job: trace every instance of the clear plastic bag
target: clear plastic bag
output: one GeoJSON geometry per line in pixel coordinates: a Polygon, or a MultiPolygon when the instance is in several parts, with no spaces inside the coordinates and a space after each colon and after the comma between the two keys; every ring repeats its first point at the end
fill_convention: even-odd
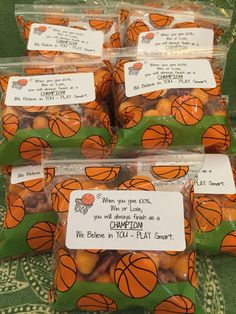
{"type": "MultiPolygon", "coordinates": [[[[86,51],[82,52],[79,48],[83,47],[84,42],[88,41],[87,34],[90,33],[90,46],[96,42],[96,34],[92,31],[99,31],[104,33],[103,44],[104,48],[121,47],[119,24],[119,15],[114,13],[113,7],[102,7],[86,5],[82,7],[61,5],[54,6],[46,5],[16,5],[15,11],[17,23],[24,41],[26,45],[31,37],[34,47],[27,45],[27,55],[40,56],[46,58],[51,58],[55,55],[64,55],[68,58],[77,57],[82,54],[86,54],[86,51]],[[75,39],[74,45],[70,46],[72,35],[65,33],[68,29],[72,33],[76,30],[80,30],[79,34],[75,33],[73,36],[75,39]],[[37,42],[42,35],[46,36],[40,46],[37,42]],[[35,26],[35,29],[31,30],[33,23],[41,24],[35,26]],[[49,25],[55,25],[53,34],[49,25]],[[57,39],[52,45],[52,39],[55,35],[57,39]],[[62,26],[69,27],[69,29],[59,28],[62,26]],[[63,41],[64,45],[59,43],[59,40],[63,41]],[[85,36],[81,40],[81,34],[85,36]],[[46,50],[42,48],[46,46],[46,50]],[[77,51],[75,51],[75,45],[77,51]]],[[[90,54],[89,49],[87,49],[87,53],[90,54]]],[[[95,54],[95,56],[100,56],[101,54],[95,54]]]]}
{"type": "Polygon", "coordinates": [[[12,181],[12,167],[5,167],[2,169],[5,179],[5,203],[1,204],[6,208],[3,226],[0,233],[0,258],[15,257],[30,254],[40,253],[49,251],[52,249],[54,240],[54,233],[56,229],[57,215],[52,211],[44,189],[44,183],[46,187],[52,178],[51,172],[50,174],[49,172],[43,184],[43,173],[41,170],[41,176],[39,172],[39,166],[33,166],[29,165],[18,170],[17,175],[17,181],[12,181]],[[39,173],[34,175],[35,179],[28,180],[27,178],[34,173],[39,173]],[[20,179],[19,174],[22,174],[22,171],[25,175],[24,179],[20,179]]]}
{"type": "Polygon", "coordinates": [[[59,58],[50,63],[42,60],[23,58],[16,59],[2,60],[0,67],[0,86],[2,93],[1,101],[2,105],[2,136],[0,164],[4,165],[31,162],[40,163],[42,150],[45,156],[51,155],[54,148],[67,147],[81,147],[81,154],[85,157],[90,157],[83,154],[83,150],[89,147],[93,148],[93,154],[98,157],[107,155],[112,133],[108,111],[108,105],[111,89],[111,74],[102,61],[93,61],[85,59],[83,61],[64,62],[59,58]],[[5,105],[8,93],[10,98],[8,105],[5,105]],[[14,100],[15,106],[11,105],[14,100]],[[9,79],[11,83],[8,87],[9,79]]]}
{"type": "Polygon", "coordinates": [[[230,27],[232,11],[219,8],[212,6],[207,6],[199,3],[172,2],[144,3],[141,0],[141,5],[136,2],[136,4],[124,3],[119,5],[121,9],[122,40],[123,46],[137,46],[139,35],[143,32],[145,32],[166,29],[191,28],[201,28],[212,29],[214,32],[214,43],[217,44],[226,30],[230,27]],[[142,4],[146,4],[143,7],[142,4]]]}
{"type": "Polygon", "coordinates": [[[203,51],[193,56],[170,56],[166,57],[147,53],[137,55],[136,50],[128,49],[119,49],[116,53],[109,52],[104,58],[110,58],[113,75],[113,89],[114,101],[118,130],[114,138],[114,154],[124,147],[132,147],[136,149],[159,149],[171,146],[196,145],[203,145],[208,152],[223,152],[230,151],[233,147],[234,140],[227,116],[227,107],[221,98],[221,88],[227,52],[226,48],[215,49],[211,57],[203,51]],[[204,86],[204,80],[211,76],[213,85],[204,86]],[[194,76],[199,73],[198,79],[194,76]]]}
{"type": "MultiPolygon", "coordinates": [[[[236,231],[236,193],[232,194],[201,194],[195,193],[193,188],[191,199],[195,216],[193,223],[195,225],[196,233],[196,246],[199,251],[209,255],[227,254],[236,255],[236,247],[235,243],[236,231]]],[[[235,169],[236,171],[236,160],[235,156],[230,156],[230,162],[235,181],[236,183],[235,169]]]]}
{"type": "MultiPolygon", "coordinates": [[[[59,213],[59,223],[56,233],[55,239],[53,268],[54,276],[54,282],[50,297],[53,309],[62,311],[75,309],[80,310],[104,311],[125,310],[135,307],[140,307],[149,311],[170,310],[177,310],[184,302],[185,310],[192,314],[197,308],[195,301],[195,289],[197,285],[195,270],[194,231],[191,226],[193,212],[190,208],[189,189],[191,185],[191,178],[199,169],[203,155],[183,154],[168,156],[159,154],[159,156],[147,156],[136,159],[104,160],[97,160],[89,161],[50,159],[44,162],[45,169],[55,169],[55,176],[51,183],[51,188],[47,188],[49,199],[54,210],[59,213]],[[113,197],[122,191],[128,191],[127,196],[131,197],[131,193],[135,192],[137,201],[144,192],[154,196],[155,191],[182,193],[184,204],[184,221],[186,248],[183,252],[171,251],[158,251],[141,249],[143,245],[140,239],[140,245],[140,250],[127,250],[123,249],[111,250],[99,247],[99,239],[96,240],[96,247],[85,249],[70,249],[65,245],[68,210],[72,193],[80,193],[83,197],[76,199],[75,212],[84,217],[92,211],[98,195],[102,198],[102,194],[111,190],[113,197]],[[138,273],[134,277],[124,274],[126,280],[122,279],[123,267],[130,273],[132,267],[139,269],[138,273]]],[[[107,227],[107,221],[101,222],[104,233],[107,227]]],[[[122,216],[122,212],[116,211],[113,215],[122,216]]],[[[88,224],[89,228],[93,229],[95,223],[88,224]]],[[[141,218],[141,214],[136,211],[134,215],[141,218]]],[[[117,239],[113,239],[114,245],[118,243],[117,239]]],[[[94,214],[102,214],[100,210],[94,214]]],[[[121,216],[118,222],[123,221],[121,216]]],[[[104,207],[103,214],[107,211],[104,207]]]]}

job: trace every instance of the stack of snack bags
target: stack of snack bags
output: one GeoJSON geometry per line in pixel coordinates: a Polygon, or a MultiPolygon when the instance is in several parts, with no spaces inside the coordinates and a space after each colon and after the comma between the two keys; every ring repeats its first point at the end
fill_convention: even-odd
{"type": "Polygon", "coordinates": [[[196,249],[208,254],[235,253],[236,241],[235,173],[236,169],[234,153],[236,145],[227,114],[227,97],[222,95],[221,88],[228,48],[220,44],[225,32],[230,26],[231,12],[193,2],[156,2],[151,4],[140,1],[129,3],[87,1],[82,3],[74,1],[62,5],[63,1],[38,1],[33,5],[22,4],[15,7],[16,21],[27,48],[24,57],[0,60],[1,119],[2,125],[0,159],[5,185],[5,218],[0,234],[0,258],[18,257],[23,255],[53,251],[53,284],[48,296],[53,309],[61,311],[82,310],[106,312],[139,308],[157,313],[203,313],[203,309],[196,301],[197,278],[196,273],[196,249]]]}

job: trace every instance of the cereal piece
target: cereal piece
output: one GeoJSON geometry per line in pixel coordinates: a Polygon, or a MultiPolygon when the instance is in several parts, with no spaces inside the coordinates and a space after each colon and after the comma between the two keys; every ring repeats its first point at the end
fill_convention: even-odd
{"type": "Polygon", "coordinates": [[[179,256],[178,256],[176,261],[172,267],[172,270],[180,280],[187,280],[188,278],[188,255],[184,254],[179,256]]]}
{"type": "Polygon", "coordinates": [[[175,263],[177,259],[177,256],[172,256],[164,252],[160,252],[158,255],[159,259],[159,264],[161,269],[171,269],[175,263]]]}
{"type": "Polygon", "coordinates": [[[36,129],[41,129],[48,128],[48,119],[46,117],[40,116],[38,116],[34,118],[33,123],[33,128],[36,129]]]}
{"type": "Polygon", "coordinates": [[[203,105],[207,104],[207,103],[209,99],[209,95],[201,89],[197,88],[196,88],[191,91],[191,95],[195,96],[196,97],[201,100],[201,101],[203,105]]]}
{"type": "Polygon", "coordinates": [[[78,251],[75,258],[75,262],[77,266],[78,271],[82,274],[87,275],[91,274],[95,267],[99,259],[99,255],[94,254],[89,252],[80,250],[81,251],[78,251]]]}

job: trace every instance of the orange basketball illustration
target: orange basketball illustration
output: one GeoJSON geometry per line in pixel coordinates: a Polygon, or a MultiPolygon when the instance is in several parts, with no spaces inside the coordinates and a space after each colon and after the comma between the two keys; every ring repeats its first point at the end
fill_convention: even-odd
{"type": "Polygon", "coordinates": [[[201,196],[199,197],[195,197],[194,199],[193,208],[195,213],[197,226],[200,231],[204,232],[208,232],[213,230],[218,227],[221,223],[222,219],[222,209],[219,203],[210,197],[201,196]]]}
{"type": "Polygon", "coordinates": [[[113,78],[116,83],[120,83],[119,84],[124,82],[124,64],[128,62],[130,60],[124,59],[122,59],[118,61],[115,65],[113,71],[113,78]]]}
{"type": "Polygon", "coordinates": [[[185,232],[185,236],[186,248],[190,242],[191,238],[191,227],[190,223],[186,217],[184,218],[185,232]]]}
{"type": "Polygon", "coordinates": [[[100,254],[106,251],[107,250],[100,249],[102,250],[94,249],[88,249],[85,251],[95,254],[100,254]]]}
{"type": "Polygon", "coordinates": [[[181,295],[174,295],[172,296],[167,298],[156,306],[154,309],[154,314],[168,314],[166,313],[175,314],[194,314],[195,308],[194,310],[194,305],[190,299],[181,295]]]}
{"type": "Polygon", "coordinates": [[[194,125],[201,121],[203,117],[204,113],[203,106],[202,102],[197,97],[190,95],[184,95],[186,96],[181,96],[176,98],[173,102],[171,108],[171,113],[176,120],[177,121],[185,126],[194,125]]]}
{"type": "Polygon", "coordinates": [[[18,85],[22,86],[26,86],[28,82],[28,80],[26,79],[19,79],[17,82],[18,85]]]}
{"type": "Polygon", "coordinates": [[[142,94],[143,97],[149,100],[154,100],[160,97],[161,96],[162,96],[168,91],[164,90],[159,90],[157,91],[151,92],[142,94]]]}
{"type": "Polygon", "coordinates": [[[127,37],[129,41],[136,42],[138,41],[139,35],[140,33],[149,31],[149,27],[143,22],[141,21],[137,21],[130,24],[127,30],[127,37]]]}
{"type": "Polygon", "coordinates": [[[117,167],[86,167],[85,170],[86,175],[89,179],[97,181],[110,181],[115,179],[120,171],[120,166],[115,166],[117,167]]]}
{"type": "Polygon", "coordinates": [[[108,95],[111,89],[111,85],[112,79],[110,71],[104,68],[102,69],[100,69],[95,73],[94,78],[95,85],[96,91],[97,96],[99,96],[103,99],[105,99],[108,95]]]}
{"type": "Polygon", "coordinates": [[[65,292],[69,290],[74,284],[76,280],[77,276],[77,268],[74,260],[65,249],[60,248],[57,252],[57,264],[56,269],[54,275],[54,284],[56,288],[59,292],[65,292]]]}
{"type": "Polygon", "coordinates": [[[83,195],[81,199],[82,204],[85,205],[91,205],[93,204],[95,200],[95,196],[94,195],[90,193],[87,193],[83,195]]]}
{"type": "Polygon", "coordinates": [[[157,148],[165,148],[169,146],[172,143],[173,139],[173,134],[171,130],[167,127],[163,125],[160,125],[156,124],[158,125],[153,125],[147,128],[144,132],[142,136],[141,143],[143,147],[144,148],[148,149],[157,148]]]}
{"type": "Polygon", "coordinates": [[[24,218],[26,213],[25,206],[23,199],[19,196],[13,201],[14,202],[8,204],[5,217],[4,224],[4,228],[13,228],[19,225],[24,218]]]}
{"type": "Polygon", "coordinates": [[[173,22],[174,18],[174,17],[163,15],[155,13],[151,13],[150,12],[149,17],[150,22],[154,27],[159,28],[163,27],[168,26],[173,22]]]}
{"type": "Polygon", "coordinates": [[[40,179],[35,179],[27,181],[24,181],[23,184],[25,188],[33,192],[41,192],[44,188],[44,186],[43,179],[39,178],[40,179]]]}
{"type": "Polygon", "coordinates": [[[30,76],[30,75],[34,75],[49,74],[54,73],[54,68],[25,68],[24,70],[26,74],[30,76]]]}
{"type": "Polygon", "coordinates": [[[143,63],[139,62],[137,62],[133,64],[133,69],[137,70],[141,70],[143,66],[143,63]]]}
{"type": "Polygon", "coordinates": [[[152,174],[155,178],[163,180],[176,180],[181,178],[185,176],[189,171],[189,166],[155,166],[151,167],[152,174]]]}
{"type": "Polygon", "coordinates": [[[81,154],[86,158],[97,158],[101,159],[107,157],[108,152],[108,148],[103,138],[100,136],[94,135],[96,136],[91,136],[85,139],[82,144],[81,147],[81,154]]]}
{"type": "Polygon", "coordinates": [[[115,283],[118,289],[125,295],[132,298],[142,298],[150,294],[155,288],[157,284],[158,278],[158,274],[156,266],[152,259],[145,254],[141,253],[129,253],[121,258],[116,265],[114,273],[114,277],[115,283]]]}
{"type": "Polygon", "coordinates": [[[126,20],[129,15],[129,10],[125,9],[120,9],[120,23],[122,23],[126,20]]]}
{"type": "Polygon", "coordinates": [[[47,24],[52,24],[56,25],[67,26],[68,24],[68,19],[66,18],[62,18],[51,16],[47,16],[49,17],[44,18],[44,22],[47,24]]]}
{"type": "Polygon", "coordinates": [[[28,40],[29,38],[30,31],[31,27],[34,22],[32,21],[28,21],[24,22],[23,30],[23,34],[22,35],[24,40],[28,40]]]}
{"type": "Polygon", "coordinates": [[[215,124],[211,126],[204,132],[204,133],[202,137],[202,145],[206,147],[207,148],[214,146],[218,151],[226,151],[230,146],[231,140],[229,132],[225,126],[220,124],[215,124]]]}
{"type": "Polygon", "coordinates": [[[43,25],[41,25],[38,27],[38,31],[41,32],[45,32],[47,30],[47,26],[43,25]]]}
{"type": "Polygon", "coordinates": [[[74,136],[80,130],[81,122],[80,116],[77,112],[70,110],[62,110],[51,115],[49,121],[49,128],[51,129],[52,133],[59,137],[67,138],[70,137],[74,136]]]}
{"type": "Polygon", "coordinates": [[[101,110],[101,106],[97,101],[93,101],[91,102],[86,103],[82,103],[80,104],[84,107],[82,108],[87,108],[93,110],[101,110]]]}
{"type": "Polygon", "coordinates": [[[29,229],[29,230],[26,237],[27,243],[29,247],[33,250],[38,252],[43,251],[47,251],[52,249],[54,241],[54,233],[56,229],[56,227],[53,223],[49,222],[40,222],[35,224],[29,229]]]}
{"type": "Polygon", "coordinates": [[[142,107],[132,106],[127,106],[123,109],[122,110],[122,105],[119,109],[119,114],[124,128],[131,128],[137,125],[141,120],[143,116],[143,111],[142,107]]]}
{"type": "Polygon", "coordinates": [[[77,305],[79,309],[86,311],[96,311],[107,312],[116,311],[118,308],[115,302],[110,298],[104,295],[95,293],[89,293],[91,294],[87,294],[79,298],[78,302],[77,300],[77,305]]]}
{"type": "Polygon", "coordinates": [[[52,209],[57,212],[67,212],[69,207],[70,195],[72,191],[77,190],[83,190],[83,188],[81,184],[78,180],[74,179],[69,179],[62,182],[57,183],[52,189],[51,192],[51,197],[52,209]]]}
{"type": "Polygon", "coordinates": [[[152,40],[155,36],[156,35],[152,32],[150,32],[146,34],[145,38],[149,40],[152,40]]]}
{"type": "Polygon", "coordinates": [[[115,33],[110,36],[110,41],[113,48],[117,48],[121,47],[121,42],[120,33],[118,32],[115,33]]]}
{"type": "Polygon", "coordinates": [[[191,283],[194,288],[197,288],[198,284],[197,282],[197,278],[195,269],[196,257],[196,252],[194,251],[192,251],[189,256],[188,263],[188,279],[190,283],[191,283]]]}
{"type": "Polygon", "coordinates": [[[173,29],[182,28],[199,28],[199,25],[193,22],[179,22],[181,23],[176,23],[173,27],[173,29]]]}
{"type": "Polygon", "coordinates": [[[236,230],[231,232],[227,234],[226,234],[221,243],[220,249],[221,253],[228,253],[234,255],[236,255],[236,230]]]}
{"type": "Polygon", "coordinates": [[[108,33],[110,30],[113,24],[113,21],[111,20],[102,20],[96,19],[98,20],[89,20],[89,24],[91,28],[98,30],[101,30],[105,32],[103,33],[108,33]]]}
{"type": "Polygon", "coordinates": [[[6,92],[8,84],[9,78],[11,77],[7,76],[0,76],[0,87],[2,91],[2,92],[6,92]]]}
{"type": "Polygon", "coordinates": [[[44,140],[40,138],[34,137],[33,137],[25,139],[19,146],[19,151],[21,158],[25,159],[25,160],[37,162],[39,163],[41,160],[41,158],[47,158],[51,156],[51,150],[49,144],[44,140]]]}
{"type": "Polygon", "coordinates": [[[55,168],[53,167],[46,167],[48,168],[44,168],[44,184],[46,185],[51,182],[55,175],[55,168]]]}
{"type": "Polygon", "coordinates": [[[20,28],[24,26],[24,19],[22,15],[18,15],[16,16],[17,24],[20,28]]]}
{"type": "Polygon", "coordinates": [[[215,96],[221,95],[221,78],[220,74],[216,73],[214,73],[215,80],[216,84],[216,87],[210,88],[205,88],[203,89],[206,93],[210,95],[215,96]]]}
{"type": "Polygon", "coordinates": [[[54,58],[56,56],[61,54],[61,52],[59,51],[41,50],[38,50],[39,57],[40,56],[42,56],[44,58],[49,58],[47,59],[54,58]]]}
{"type": "Polygon", "coordinates": [[[46,110],[48,108],[44,106],[25,106],[23,107],[19,107],[20,109],[26,112],[33,113],[41,112],[46,110]]]}
{"type": "Polygon", "coordinates": [[[19,127],[19,121],[17,116],[13,114],[7,114],[2,116],[2,135],[9,141],[16,133],[19,127]]]}
{"type": "Polygon", "coordinates": [[[155,188],[150,179],[146,177],[136,176],[134,176],[134,177],[130,179],[125,181],[121,184],[119,185],[118,190],[142,190],[151,191],[155,191],[155,188]]]}

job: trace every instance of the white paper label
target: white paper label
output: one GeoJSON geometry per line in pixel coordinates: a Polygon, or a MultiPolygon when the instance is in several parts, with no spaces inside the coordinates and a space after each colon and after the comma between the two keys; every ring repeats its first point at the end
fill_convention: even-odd
{"type": "Polygon", "coordinates": [[[71,193],[66,236],[66,246],[71,249],[112,249],[135,250],[167,250],[184,251],[185,245],[183,198],[181,194],[177,192],[120,191],[88,191],[74,191],[71,193]]]}
{"type": "Polygon", "coordinates": [[[8,84],[5,103],[9,106],[41,106],[60,105],[80,103],[89,102],[95,100],[95,96],[94,77],[93,73],[74,73],[72,74],[45,75],[37,76],[11,77],[8,84]]]}
{"type": "Polygon", "coordinates": [[[63,26],[52,25],[44,24],[38,24],[34,23],[31,27],[27,48],[29,50],[39,50],[58,51],[84,54],[96,56],[100,56],[102,55],[104,39],[104,33],[100,31],[81,30],[69,27],[63,26]]]}
{"type": "Polygon", "coordinates": [[[144,32],[139,35],[138,48],[138,52],[147,51],[147,49],[149,53],[157,53],[161,55],[179,55],[188,54],[186,55],[196,54],[196,51],[202,51],[200,50],[208,51],[209,56],[211,54],[213,45],[214,33],[212,29],[194,28],[183,28],[181,29],[167,29],[154,31],[144,32]]]}
{"type": "Polygon", "coordinates": [[[151,60],[128,62],[124,65],[125,73],[125,91],[127,97],[131,97],[146,93],[164,89],[177,88],[212,88],[216,86],[215,80],[211,65],[209,61],[204,59],[191,60],[180,59],[176,60],[151,60]]]}
{"type": "Polygon", "coordinates": [[[43,167],[40,165],[30,165],[26,166],[12,167],[11,180],[11,184],[15,184],[19,183],[36,179],[43,178],[44,174],[43,171],[43,167]]]}
{"type": "Polygon", "coordinates": [[[219,154],[205,154],[205,160],[203,166],[201,170],[198,174],[197,179],[194,186],[194,192],[198,194],[232,194],[236,193],[235,183],[234,180],[229,158],[227,155],[219,154]]]}

